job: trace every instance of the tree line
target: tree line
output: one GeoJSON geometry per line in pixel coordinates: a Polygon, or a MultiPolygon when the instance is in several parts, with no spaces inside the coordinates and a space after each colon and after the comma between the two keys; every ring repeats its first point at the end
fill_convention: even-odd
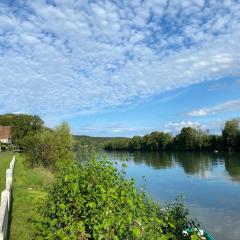
{"type": "Polygon", "coordinates": [[[109,141],[104,145],[104,149],[108,150],[112,150],[149,151],[161,151],[176,150],[205,151],[209,151],[214,150],[223,151],[227,150],[240,151],[240,121],[237,119],[233,119],[226,122],[221,135],[209,134],[209,130],[203,130],[199,128],[185,127],[181,129],[180,133],[174,136],[168,133],[155,131],[149,134],[143,136],[135,136],[131,138],[117,139],[113,141],[109,141]]]}
{"type": "Polygon", "coordinates": [[[97,149],[99,148],[103,148],[106,143],[112,141],[125,139],[127,138],[121,137],[95,137],[83,135],[74,135],[74,144],[76,148],[78,147],[82,149],[83,148],[93,148],[97,149]]]}

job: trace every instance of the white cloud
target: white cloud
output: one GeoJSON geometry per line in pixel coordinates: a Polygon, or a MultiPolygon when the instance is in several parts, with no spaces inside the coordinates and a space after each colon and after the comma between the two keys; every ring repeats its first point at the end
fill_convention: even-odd
{"type": "Polygon", "coordinates": [[[208,110],[206,109],[201,109],[197,110],[193,110],[193,111],[188,113],[187,115],[192,116],[204,116],[208,115],[208,110]]]}
{"type": "Polygon", "coordinates": [[[180,122],[170,122],[165,125],[165,130],[167,131],[174,132],[179,131],[183,128],[186,127],[201,128],[205,127],[200,123],[195,121],[182,121],[180,122]]]}
{"type": "MultiPolygon", "coordinates": [[[[236,76],[240,74],[240,26],[239,3],[232,1],[226,1],[222,3],[213,0],[204,6],[204,1],[161,1],[155,0],[143,1],[100,1],[90,4],[86,1],[52,0],[52,4],[41,1],[27,0],[10,5],[6,2],[0,4],[0,92],[1,112],[15,112],[19,110],[30,113],[37,113],[45,116],[77,114],[96,111],[104,108],[118,106],[134,100],[151,96],[160,92],[226,76],[236,76]]],[[[200,114],[205,114],[204,108],[200,114]]]]}
{"type": "Polygon", "coordinates": [[[211,115],[224,112],[236,112],[240,111],[240,100],[231,100],[212,107],[199,109],[195,110],[192,111],[187,113],[187,115],[195,117],[199,117],[204,116],[211,115]]]}
{"type": "Polygon", "coordinates": [[[200,121],[192,121],[188,120],[176,122],[169,122],[166,124],[165,125],[165,131],[168,132],[175,134],[179,133],[183,127],[190,127],[198,129],[207,130],[214,134],[221,134],[221,132],[224,127],[225,123],[228,119],[216,119],[212,120],[208,120],[199,122],[200,121]]]}

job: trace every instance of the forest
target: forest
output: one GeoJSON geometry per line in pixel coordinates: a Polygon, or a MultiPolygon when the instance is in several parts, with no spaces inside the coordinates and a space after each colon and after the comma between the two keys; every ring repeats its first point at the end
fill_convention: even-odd
{"type": "Polygon", "coordinates": [[[207,130],[203,130],[199,128],[185,127],[181,129],[180,133],[175,136],[173,136],[169,133],[155,131],[149,134],[143,136],[135,136],[131,138],[118,139],[109,141],[104,144],[104,149],[109,150],[123,150],[138,151],[136,150],[145,151],[166,151],[170,150],[201,151],[226,151],[230,150],[235,151],[240,151],[240,121],[237,119],[233,119],[226,122],[221,135],[217,135],[211,134],[207,130]]]}
{"type": "Polygon", "coordinates": [[[115,141],[121,141],[128,140],[128,138],[120,137],[95,137],[83,135],[74,135],[74,139],[76,144],[75,143],[76,148],[78,145],[81,149],[84,148],[102,148],[106,145],[104,144],[115,141]]]}

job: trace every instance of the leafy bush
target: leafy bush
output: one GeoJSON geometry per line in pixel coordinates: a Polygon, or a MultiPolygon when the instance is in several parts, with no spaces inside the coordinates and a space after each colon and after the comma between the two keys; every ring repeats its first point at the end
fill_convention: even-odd
{"type": "Polygon", "coordinates": [[[33,166],[40,165],[44,167],[48,167],[53,169],[56,167],[57,163],[63,160],[73,160],[72,145],[72,136],[70,132],[70,129],[67,123],[64,123],[52,130],[48,129],[44,129],[36,133],[27,135],[23,142],[23,147],[27,154],[29,163],[33,166]]]}
{"type": "Polygon", "coordinates": [[[50,187],[48,197],[37,207],[37,216],[35,221],[36,235],[36,239],[99,239],[111,239],[115,240],[120,239],[148,239],[152,240],[161,239],[178,239],[182,231],[188,224],[187,217],[187,210],[180,204],[176,203],[167,207],[165,211],[161,211],[159,204],[151,199],[145,192],[136,190],[134,186],[135,183],[133,179],[129,180],[125,178],[125,171],[120,172],[114,167],[113,163],[105,159],[98,160],[94,160],[77,163],[74,162],[62,165],[59,170],[54,184],[50,187]]]}

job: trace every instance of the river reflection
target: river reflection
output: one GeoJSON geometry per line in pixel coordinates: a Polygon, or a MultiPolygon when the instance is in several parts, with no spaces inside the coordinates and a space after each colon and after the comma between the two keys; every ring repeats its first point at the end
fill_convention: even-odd
{"type": "Polygon", "coordinates": [[[140,186],[144,183],[142,176],[146,176],[147,182],[147,190],[153,197],[161,202],[174,200],[177,195],[185,194],[186,202],[191,212],[192,217],[198,218],[204,227],[215,236],[215,239],[224,240],[240,240],[240,153],[229,153],[183,152],[164,153],[154,152],[136,152],[132,153],[126,152],[105,152],[110,158],[120,163],[128,159],[127,177],[134,177],[137,181],[137,185],[140,186]]]}
{"type": "Polygon", "coordinates": [[[116,160],[133,162],[137,165],[143,164],[154,169],[165,169],[174,167],[178,166],[183,168],[184,172],[189,175],[194,175],[205,178],[208,178],[211,173],[216,167],[220,166],[224,167],[225,173],[221,177],[225,177],[229,176],[233,181],[240,181],[240,154],[235,152],[229,153],[217,153],[195,152],[163,152],[165,153],[157,152],[125,152],[109,151],[104,153],[112,159],[116,160]]]}

